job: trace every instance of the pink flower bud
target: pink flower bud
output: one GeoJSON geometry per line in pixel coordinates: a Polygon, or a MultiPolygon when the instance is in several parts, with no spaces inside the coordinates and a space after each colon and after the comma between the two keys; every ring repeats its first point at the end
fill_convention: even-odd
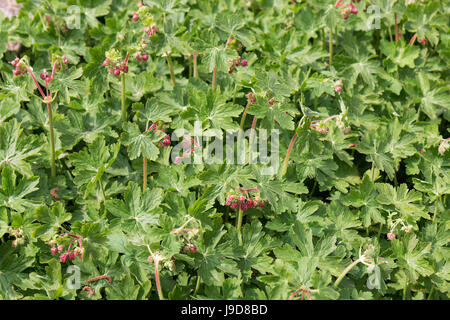
{"type": "Polygon", "coordinates": [[[336,86],[335,87],[334,89],[336,93],[337,91],[338,93],[342,91],[342,86],[338,86],[340,85],[336,86]]]}
{"type": "Polygon", "coordinates": [[[195,251],[196,253],[197,247],[195,245],[191,244],[190,247],[190,251],[194,253],[195,251]]]}
{"type": "Polygon", "coordinates": [[[103,63],[104,66],[107,66],[109,64],[110,60],[109,58],[106,58],[103,63]]]}
{"type": "Polygon", "coordinates": [[[247,66],[247,62],[248,63],[246,59],[242,59],[244,60],[240,60],[242,61],[240,62],[243,67],[247,66]]]}
{"type": "Polygon", "coordinates": [[[153,263],[153,257],[151,256],[150,255],[147,259],[147,260],[149,263],[153,263]]]}
{"type": "Polygon", "coordinates": [[[387,234],[387,239],[390,240],[396,239],[394,238],[396,237],[395,234],[391,233],[390,233],[387,234]]]}
{"type": "Polygon", "coordinates": [[[118,69],[114,69],[114,73],[116,76],[120,75],[120,70],[118,69]]]}
{"type": "Polygon", "coordinates": [[[147,54],[144,54],[142,57],[143,60],[146,61],[147,61],[149,57],[148,56],[147,54]]]}
{"type": "Polygon", "coordinates": [[[54,247],[52,248],[51,249],[52,256],[53,256],[57,253],[58,249],[54,247]]]}
{"type": "Polygon", "coordinates": [[[351,13],[356,14],[358,13],[358,9],[355,7],[354,6],[351,10],[351,13]]]}
{"type": "Polygon", "coordinates": [[[426,42],[426,38],[422,38],[420,41],[422,45],[423,44],[426,42]]]}
{"type": "Polygon", "coordinates": [[[61,252],[63,250],[64,246],[62,245],[58,245],[57,250],[58,248],[58,252],[61,252]]]}
{"type": "Polygon", "coordinates": [[[238,202],[234,202],[229,206],[233,209],[236,209],[238,206],[238,202]]]}
{"type": "Polygon", "coordinates": [[[64,253],[62,255],[61,253],[60,260],[61,262],[65,263],[67,261],[68,257],[68,255],[64,253]]]}
{"type": "Polygon", "coordinates": [[[71,252],[68,254],[68,256],[70,261],[73,261],[76,257],[75,253],[71,252]]]}

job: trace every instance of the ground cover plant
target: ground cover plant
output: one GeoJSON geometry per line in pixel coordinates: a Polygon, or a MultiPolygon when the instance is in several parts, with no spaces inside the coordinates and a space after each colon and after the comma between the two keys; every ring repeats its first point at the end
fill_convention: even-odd
{"type": "Polygon", "coordinates": [[[17,0],[22,6],[16,17],[0,16],[0,299],[257,299],[308,300],[331,299],[448,299],[450,274],[449,251],[449,182],[450,104],[448,63],[450,59],[449,2],[428,0],[296,0],[67,0],[17,0]],[[231,143],[214,132],[237,133],[231,143]],[[220,156],[218,145],[233,154],[232,161],[220,156]],[[268,145],[267,161],[263,161],[262,144],[268,145]]]}

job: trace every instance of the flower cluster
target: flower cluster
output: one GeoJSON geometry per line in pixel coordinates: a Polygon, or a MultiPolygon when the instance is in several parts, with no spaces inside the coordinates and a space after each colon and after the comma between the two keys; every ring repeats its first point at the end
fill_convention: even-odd
{"type": "Polygon", "coordinates": [[[82,244],[83,239],[81,236],[75,235],[69,233],[67,234],[62,234],[46,243],[51,246],[50,250],[53,257],[56,253],[60,253],[60,260],[63,264],[68,260],[73,261],[77,257],[82,259],[85,249],[82,244]],[[64,249],[64,242],[67,242],[68,237],[75,238],[70,241],[67,252],[63,253],[64,249]]]}
{"type": "Polygon", "coordinates": [[[257,101],[256,100],[255,95],[251,92],[247,94],[248,100],[249,98],[249,103],[253,103],[257,101]]]}
{"type": "Polygon", "coordinates": [[[106,52],[106,58],[103,63],[104,66],[109,67],[109,72],[114,75],[119,76],[121,72],[126,73],[128,73],[128,63],[129,53],[127,53],[125,60],[121,60],[121,56],[119,52],[115,49],[111,49],[110,51],[106,52]]]}
{"type": "Polygon", "coordinates": [[[260,197],[259,190],[256,188],[250,189],[238,188],[238,189],[230,191],[226,199],[226,205],[231,207],[232,209],[236,209],[239,207],[241,210],[246,211],[252,207],[258,207],[263,208],[265,205],[264,201],[260,197]],[[248,193],[252,191],[259,192],[252,197],[248,193]]]}
{"type": "Polygon", "coordinates": [[[10,236],[14,236],[15,238],[16,239],[12,241],[12,245],[13,247],[17,247],[17,245],[21,245],[24,244],[26,236],[23,233],[23,232],[22,228],[19,228],[15,229],[11,227],[9,227],[9,232],[10,236]]]}
{"type": "MultiPolygon", "coordinates": [[[[157,120],[156,122],[151,125],[148,130],[150,132],[165,132],[166,126],[164,125],[160,125],[157,120]]],[[[171,135],[167,134],[163,137],[163,140],[159,142],[160,146],[170,146],[171,142],[170,136],[171,135]]]]}
{"type": "MultiPolygon", "coordinates": [[[[356,14],[358,13],[358,9],[355,7],[353,3],[352,3],[347,4],[343,3],[343,0],[338,0],[335,5],[335,7],[341,7],[342,5],[342,9],[341,14],[346,21],[348,19],[350,14],[356,14]]],[[[352,0],[352,2],[360,2],[360,0],[352,0]]]]}
{"type": "Polygon", "coordinates": [[[238,59],[231,61],[229,61],[230,68],[229,71],[230,74],[234,72],[234,68],[239,66],[243,66],[243,67],[247,66],[248,63],[246,59],[242,59],[241,61],[241,56],[238,56],[238,59]]]}
{"type": "Polygon", "coordinates": [[[191,239],[195,240],[199,237],[197,235],[199,231],[199,229],[194,227],[193,229],[181,227],[180,228],[176,228],[171,231],[181,238],[185,243],[183,247],[183,251],[186,253],[191,252],[193,253],[196,252],[197,248],[195,244],[191,243],[191,239]]]}
{"type": "Polygon", "coordinates": [[[13,70],[13,75],[16,76],[23,74],[24,74],[28,71],[27,70],[25,66],[20,60],[17,56],[14,60],[9,62],[11,65],[15,67],[15,70],[13,70]]]}
{"type": "Polygon", "coordinates": [[[395,213],[390,214],[388,218],[389,233],[387,233],[387,238],[388,240],[392,240],[396,238],[395,229],[400,225],[401,225],[400,230],[405,232],[406,233],[410,233],[413,227],[413,226],[408,224],[408,225],[404,223],[403,219],[399,218],[393,219],[392,217],[396,215],[397,213],[393,212],[395,213]]]}

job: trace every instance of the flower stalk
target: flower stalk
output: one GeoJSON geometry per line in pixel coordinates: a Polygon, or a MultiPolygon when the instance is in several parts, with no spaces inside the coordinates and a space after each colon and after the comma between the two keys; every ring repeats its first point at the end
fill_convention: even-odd
{"type": "Polygon", "coordinates": [[[58,60],[53,63],[52,70],[52,75],[49,77],[45,71],[45,75],[40,77],[46,80],[46,93],[45,95],[33,72],[31,68],[24,62],[23,64],[26,68],[29,74],[31,75],[34,82],[43,99],[43,102],[46,103],[48,112],[49,120],[49,134],[50,144],[51,176],[54,177],[56,176],[56,163],[55,147],[54,138],[53,117],[51,103],[56,97],[56,93],[53,97],[49,91],[48,86],[49,83],[54,77],[58,60]]]}
{"type": "Polygon", "coordinates": [[[214,68],[213,72],[212,85],[212,89],[214,90],[216,86],[216,77],[217,69],[217,65],[215,65],[214,68]]]}
{"type": "Polygon", "coordinates": [[[194,78],[198,78],[197,60],[197,54],[195,50],[194,49],[193,56],[193,74],[194,78]]]}

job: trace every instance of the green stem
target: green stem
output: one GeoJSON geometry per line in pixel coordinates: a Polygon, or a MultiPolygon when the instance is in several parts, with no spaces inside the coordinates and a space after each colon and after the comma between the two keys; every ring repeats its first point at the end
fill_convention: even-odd
{"type": "Polygon", "coordinates": [[[290,155],[290,154],[292,150],[293,145],[297,136],[297,133],[295,133],[291,140],[291,141],[288,148],[284,162],[284,164],[282,172],[282,177],[286,174],[288,163],[290,155]]]}
{"type": "Polygon", "coordinates": [[[53,127],[53,117],[52,113],[51,104],[47,102],[47,106],[49,118],[49,127],[50,141],[50,145],[51,151],[50,149],[51,159],[51,176],[54,177],[56,176],[55,154],[54,134],[53,127]]]}
{"type": "Polygon", "coordinates": [[[197,60],[197,55],[195,50],[193,53],[193,76],[196,78],[198,78],[197,60]]]}
{"type": "Polygon", "coordinates": [[[247,110],[250,104],[251,104],[250,101],[249,101],[244,109],[241,119],[240,126],[240,130],[243,130],[245,120],[247,112],[247,110]]]}
{"type": "Polygon", "coordinates": [[[378,237],[379,240],[381,233],[383,227],[383,223],[380,223],[380,225],[377,237],[378,237]]]}
{"type": "Polygon", "coordinates": [[[398,42],[398,28],[397,19],[397,15],[395,12],[394,16],[395,32],[395,42],[398,42]]]}
{"type": "Polygon", "coordinates": [[[196,295],[199,289],[201,280],[200,276],[198,274],[196,284],[194,292],[194,296],[196,295]]]}
{"type": "Polygon", "coordinates": [[[143,159],[143,189],[144,191],[147,187],[147,159],[145,156],[143,159]]]}
{"type": "Polygon", "coordinates": [[[237,230],[240,230],[242,225],[243,215],[243,209],[242,211],[241,207],[239,207],[239,212],[237,222],[237,230]]]}
{"type": "Polygon", "coordinates": [[[127,121],[127,113],[125,102],[125,73],[122,72],[121,75],[121,99],[122,117],[122,122],[125,124],[127,121]]]}
{"type": "Polygon", "coordinates": [[[333,48],[333,33],[331,28],[330,26],[329,33],[329,62],[330,68],[332,64],[333,48]]]}
{"type": "Polygon", "coordinates": [[[313,187],[310,194],[312,196],[313,195],[317,185],[317,180],[315,180],[313,187]]]}
{"type": "Polygon", "coordinates": [[[374,181],[374,170],[375,172],[374,167],[374,160],[372,163],[371,174],[373,183],[374,181]]]}
{"type": "Polygon", "coordinates": [[[170,57],[169,53],[167,53],[166,56],[168,64],[171,80],[172,86],[175,87],[175,78],[174,74],[172,61],[170,57]]]}
{"type": "Polygon", "coordinates": [[[347,273],[356,265],[362,260],[358,259],[357,259],[344,269],[344,270],[340,275],[336,281],[334,285],[335,289],[336,288],[347,273]]]}
{"type": "MultiPolygon", "coordinates": [[[[143,189],[144,191],[147,187],[147,159],[144,155],[143,160],[143,189]]],[[[146,124],[146,132],[148,131],[149,119],[146,124]]]]}
{"type": "Polygon", "coordinates": [[[212,85],[212,89],[214,90],[216,86],[216,77],[217,65],[214,66],[213,74],[212,85]]]}
{"type": "Polygon", "coordinates": [[[390,26],[388,26],[387,30],[388,28],[388,30],[390,42],[392,42],[393,38],[392,40],[392,32],[390,28],[390,26]]]}

